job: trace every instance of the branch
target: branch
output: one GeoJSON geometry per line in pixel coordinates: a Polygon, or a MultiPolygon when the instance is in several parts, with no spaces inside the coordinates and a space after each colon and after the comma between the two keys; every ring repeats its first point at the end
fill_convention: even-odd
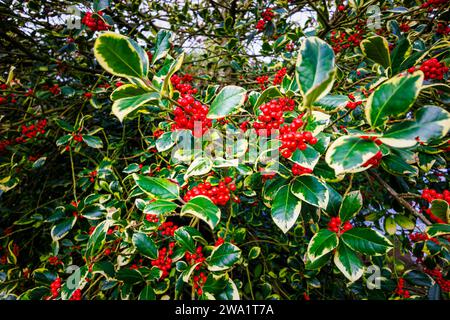
{"type": "Polygon", "coordinates": [[[409,211],[414,215],[419,218],[427,225],[431,225],[432,223],[421,213],[417,211],[412,207],[410,203],[405,200],[388,184],[380,177],[378,173],[377,173],[373,171],[369,173],[372,176],[387,190],[392,197],[393,197],[402,205],[409,211]]]}

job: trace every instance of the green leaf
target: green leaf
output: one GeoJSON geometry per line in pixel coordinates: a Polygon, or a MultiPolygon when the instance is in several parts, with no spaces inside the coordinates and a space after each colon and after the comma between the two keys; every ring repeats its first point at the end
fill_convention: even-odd
{"type": "Polygon", "coordinates": [[[171,31],[161,30],[157,33],[156,37],[155,50],[153,54],[152,63],[153,64],[162,58],[166,56],[170,48],[170,40],[172,36],[171,31]]]}
{"type": "Polygon", "coordinates": [[[388,42],[384,37],[378,36],[374,36],[363,40],[360,44],[361,49],[364,55],[369,59],[382,66],[386,69],[391,66],[390,54],[388,42]]]}
{"type": "Polygon", "coordinates": [[[132,269],[120,269],[119,271],[118,269],[116,276],[117,280],[119,280],[124,282],[128,284],[138,284],[136,283],[144,282],[144,279],[142,275],[138,270],[132,269]]]}
{"type": "Polygon", "coordinates": [[[105,214],[105,208],[100,204],[92,204],[94,205],[89,205],[83,208],[83,211],[82,209],[81,213],[83,217],[84,218],[92,220],[97,220],[102,218],[105,214]]]}
{"type": "Polygon", "coordinates": [[[400,214],[396,214],[394,217],[395,222],[401,227],[404,229],[409,230],[414,230],[415,228],[415,223],[405,216],[400,214]]]}
{"type": "Polygon", "coordinates": [[[427,234],[431,237],[435,237],[439,236],[446,235],[450,234],[450,224],[434,224],[430,226],[427,226],[426,231],[427,234]]]}
{"type": "Polygon", "coordinates": [[[150,92],[139,95],[127,97],[128,98],[124,98],[114,101],[112,108],[112,113],[118,118],[121,123],[125,117],[132,112],[136,111],[138,109],[142,106],[149,103],[158,101],[160,97],[159,93],[155,92],[150,92]]]}
{"type": "Polygon", "coordinates": [[[106,237],[107,232],[112,222],[109,220],[105,220],[98,224],[91,235],[90,236],[86,247],[85,256],[87,260],[89,260],[101,251],[105,243],[106,237]]]}
{"type": "MultiPolygon", "coordinates": [[[[33,288],[26,291],[21,294],[18,298],[18,300],[40,300],[45,296],[49,296],[50,294],[50,289],[46,286],[40,286],[33,288]]],[[[4,295],[3,298],[4,300],[4,295]]]]}
{"type": "Polygon", "coordinates": [[[292,155],[290,159],[292,161],[296,163],[305,168],[312,169],[314,169],[315,166],[319,160],[320,156],[320,153],[315,150],[314,148],[309,145],[306,146],[308,147],[304,150],[296,149],[295,151],[292,155]]]}
{"type": "Polygon", "coordinates": [[[273,220],[278,227],[286,234],[290,230],[295,223],[300,214],[301,208],[301,201],[297,198],[291,193],[289,185],[284,185],[277,191],[273,200],[272,204],[271,215],[273,220]]]}
{"type": "Polygon", "coordinates": [[[108,0],[94,0],[94,11],[96,12],[101,11],[109,7],[110,3],[110,1],[108,0]]]}
{"type": "Polygon", "coordinates": [[[137,232],[133,234],[132,240],[133,244],[136,248],[139,253],[153,260],[158,258],[158,249],[154,242],[150,237],[145,234],[140,232],[137,232]]]}
{"type": "Polygon", "coordinates": [[[411,45],[407,37],[402,37],[402,38],[398,40],[395,46],[390,55],[392,63],[391,63],[393,71],[394,74],[401,70],[401,65],[405,58],[410,54],[412,50],[411,45]]]}
{"type": "Polygon", "coordinates": [[[307,252],[308,258],[313,262],[318,259],[335,249],[338,246],[339,240],[335,233],[327,229],[322,229],[317,233],[316,233],[310,241],[308,245],[307,252]]]}
{"type": "Polygon", "coordinates": [[[138,300],[156,300],[156,296],[154,290],[151,285],[148,285],[140,292],[138,300]]]}
{"type": "Polygon", "coordinates": [[[362,195],[361,195],[360,191],[352,191],[347,194],[344,198],[339,211],[339,215],[340,219],[344,222],[349,220],[355,216],[361,209],[363,205],[362,195]]]}
{"type": "Polygon", "coordinates": [[[415,116],[415,120],[405,120],[394,125],[390,128],[379,138],[384,144],[398,148],[407,148],[415,146],[418,142],[415,138],[419,137],[420,141],[426,143],[433,139],[438,139],[446,136],[450,129],[450,113],[442,108],[434,106],[425,106],[416,111],[415,116]]]}
{"type": "Polygon", "coordinates": [[[169,200],[178,199],[179,197],[179,185],[166,179],[164,178],[150,177],[142,175],[133,174],[133,178],[140,189],[152,197],[159,199],[169,200]]]}
{"type": "Polygon", "coordinates": [[[65,135],[61,137],[56,141],[56,144],[59,148],[59,146],[66,145],[72,140],[72,135],[70,134],[66,134],[68,135],[65,135]]]}
{"type": "Polygon", "coordinates": [[[221,271],[226,270],[230,268],[240,259],[241,255],[241,250],[236,246],[230,243],[226,242],[221,245],[217,247],[212,251],[210,256],[208,257],[206,261],[208,265],[208,269],[211,271],[221,271]]]}
{"type": "Polygon", "coordinates": [[[324,41],[316,37],[308,37],[303,41],[299,51],[296,63],[296,78],[302,95],[304,100],[303,102],[305,106],[311,106],[313,102],[327,95],[331,89],[334,81],[335,71],[335,56],[331,47],[324,41]]]}
{"type": "Polygon", "coordinates": [[[450,210],[448,202],[444,200],[436,199],[431,202],[431,213],[445,222],[448,223],[450,222],[450,210]]]}
{"type": "Polygon", "coordinates": [[[101,139],[97,137],[89,135],[83,135],[82,138],[83,140],[89,147],[94,148],[101,148],[103,147],[103,143],[101,139]]]}
{"type": "Polygon", "coordinates": [[[226,116],[236,109],[244,104],[246,92],[244,88],[232,85],[225,87],[220,91],[211,104],[207,117],[207,118],[212,119],[217,119],[222,118],[226,116]]]}
{"type": "Polygon", "coordinates": [[[376,128],[384,126],[390,116],[398,116],[404,114],[414,103],[418,95],[422,85],[424,74],[420,71],[410,75],[399,75],[383,83],[369,96],[365,110],[365,115],[368,122],[372,128],[376,128]]]}
{"type": "Polygon", "coordinates": [[[192,199],[187,203],[183,207],[181,211],[181,216],[188,214],[198,218],[204,221],[213,229],[216,227],[220,220],[221,214],[220,209],[208,198],[204,196],[197,196],[192,199]]]}
{"type": "Polygon", "coordinates": [[[57,241],[63,238],[68,234],[75,224],[76,220],[76,217],[71,217],[63,220],[63,221],[52,227],[51,232],[51,236],[53,240],[53,241],[57,241]]]}
{"type": "Polygon", "coordinates": [[[344,108],[349,100],[348,96],[344,95],[327,95],[322,98],[316,101],[313,105],[314,107],[318,107],[323,110],[328,112],[333,111],[339,108],[344,108]]]}
{"type": "Polygon", "coordinates": [[[75,131],[74,127],[72,125],[65,121],[61,119],[56,119],[55,121],[57,125],[61,128],[66,131],[71,132],[75,131]]]}
{"type": "Polygon", "coordinates": [[[183,63],[185,54],[184,55],[184,51],[170,66],[169,70],[168,70],[167,74],[164,75],[164,79],[162,88],[161,89],[161,95],[163,96],[167,94],[171,97],[173,96],[173,90],[171,82],[171,78],[181,67],[183,63]]]}
{"type": "Polygon", "coordinates": [[[384,254],[389,251],[392,247],[392,243],[385,237],[376,231],[368,228],[354,228],[347,231],[341,235],[341,240],[351,248],[354,250],[367,255],[379,255],[384,254]]]}
{"type": "Polygon", "coordinates": [[[175,145],[175,142],[172,137],[172,132],[167,132],[163,134],[162,134],[155,142],[158,152],[161,152],[169,150],[171,147],[175,145]]]}
{"type": "Polygon", "coordinates": [[[254,247],[252,247],[249,252],[248,257],[249,260],[253,260],[257,258],[260,254],[261,250],[261,248],[256,246],[254,247]]]}
{"type": "Polygon", "coordinates": [[[136,85],[132,84],[125,84],[115,89],[110,96],[110,100],[115,101],[120,99],[127,98],[137,96],[147,93],[148,92],[144,89],[136,85]]]}
{"type": "Polygon", "coordinates": [[[252,92],[249,97],[249,99],[250,99],[257,96],[256,102],[253,104],[253,109],[255,110],[261,105],[275,98],[282,97],[283,95],[278,88],[279,87],[271,86],[266,89],[258,96],[257,97],[258,93],[256,92],[252,92]]]}
{"type": "Polygon", "coordinates": [[[141,60],[141,56],[138,50],[130,40],[128,37],[112,32],[103,32],[96,40],[94,46],[94,55],[99,63],[107,72],[120,77],[130,77],[143,78],[145,75],[144,71],[146,62],[148,65],[148,57],[146,61],[141,60]]]}
{"type": "Polygon", "coordinates": [[[178,244],[186,251],[186,250],[194,254],[196,249],[195,242],[192,237],[187,228],[188,227],[181,227],[176,230],[174,234],[174,237],[178,244]]]}
{"type": "Polygon", "coordinates": [[[357,255],[349,247],[344,244],[341,244],[336,251],[334,257],[334,262],[337,267],[343,273],[346,278],[353,282],[359,279],[363,275],[364,271],[364,267],[361,261],[357,255]]]}
{"type": "Polygon", "coordinates": [[[418,168],[407,163],[398,155],[397,155],[390,154],[384,157],[383,156],[382,164],[381,162],[383,169],[384,169],[388,172],[394,175],[417,176],[419,172],[418,168]]]}
{"type": "Polygon", "coordinates": [[[397,226],[394,219],[390,216],[389,216],[385,218],[384,224],[384,228],[386,232],[390,235],[394,235],[395,234],[397,230],[397,226]]]}
{"type": "Polygon", "coordinates": [[[405,280],[412,284],[416,286],[422,286],[431,287],[433,283],[433,282],[432,278],[428,275],[418,270],[409,270],[405,272],[404,272],[402,276],[405,280]]]}
{"type": "Polygon", "coordinates": [[[375,142],[369,139],[364,139],[354,136],[342,136],[333,142],[326,153],[325,160],[329,166],[335,170],[336,175],[351,172],[357,172],[365,170],[366,168],[361,166],[365,163],[377,153],[379,149],[375,142]]]}
{"type": "Polygon", "coordinates": [[[195,176],[202,175],[206,174],[212,170],[213,164],[212,160],[209,157],[205,156],[201,156],[203,157],[199,157],[195,158],[186,171],[184,178],[186,181],[191,176],[195,176]]]}
{"type": "Polygon", "coordinates": [[[321,268],[327,264],[330,260],[332,253],[330,252],[321,257],[316,259],[313,261],[312,261],[309,259],[308,258],[305,265],[305,269],[308,270],[316,270],[321,268]]]}
{"type": "Polygon", "coordinates": [[[300,199],[314,206],[322,208],[326,208],[329,200],[329,193],[327,188],[324,183],[320,181],[317,177],[308,174],[304,174],[295,178],[291,188],[293,194],[300,199]]]}
{"type": "Polygon", "coordinates": [[[159,215],[172,212],[173,211],[177,208],[177,205],[170,201],[164,200],[156,200],[146,205],[143,211],[146,214],[154,214],[159,215]]]}

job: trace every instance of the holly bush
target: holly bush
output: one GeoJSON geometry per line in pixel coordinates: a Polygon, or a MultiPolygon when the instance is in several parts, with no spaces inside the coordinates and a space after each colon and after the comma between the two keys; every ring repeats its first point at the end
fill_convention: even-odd
{"type": "Polygon", "coordinates": [[[334,1],[237,0],[227,1],[28,1],[2,1],[0,36],[1,47],[0,128],[0,298],[5,299],[81,300],[87,299],[449,299],[450,192],[448,182],[450,88],[448,82],[450,16],[448,0],[334,1]]]}

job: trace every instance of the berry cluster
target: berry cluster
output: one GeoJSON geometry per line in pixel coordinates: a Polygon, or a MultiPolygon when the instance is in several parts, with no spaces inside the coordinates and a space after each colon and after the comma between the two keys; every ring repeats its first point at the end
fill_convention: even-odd
{"type": "Polygon", "coordinates": [[[100,17],[104,14],[103,13],[102,11],[98,11],[96,14],[91,12],[87,12],[84,16],[81,22],[85,25],[92,31],[103,31],[108,30],[110,26],[105,23],[105,21],[100,17]]]}
{"type": "Polygon", "coordinates": [[[81,294],[81,290],[80,289],[76,289],[73,293],[71,297],[68,299],[72,301],[77,300],[81,300],[82,296],[81,294]]]}
{"type": "Polygon", "coordinates": [[[164,131],[160,129],[158,129],[154,131],[153,134],[154,138],[157,139],[162,135],[164,134],[164,131]]]}
{"type": "Polygon", "coordinates": [[[286,51],[290,52],[294,50],[294,43],[290,42],[286,44],[285,49],[286,51]]]}
{"type": "Polygon", "coordinates": [[[225,241],[223,238],[219,237],[215,242],[214,246],[217,247],[223,244],[225,241]]]}
{"type": "Polygon", "coordinates": [[[423,190],[421,195],[422,199],[423,199],[430,203],[434,200],[438,199],[443,200],[450,204],[450,190],[444,190],[443,193],[440,193],[433,189],[428,189],[428,188],[423,190]]]}
{"type": "Polygon", "coordinates": [[[373,167],[377,167],[380,165],[383,155],[381,151],[378,151],[373,157],[368,160],[361,166],[366,167],[372,166],[373,167]]]}
{"type": "Polygon", "coordinates": [[[364,23],[360,23],[355,26],[356,33],[349,34],[344,31],[339,33],[334,30],[331,32],[331,36],[330,41],[331,39],[333,49],[335,53],[339,53],[343,50],[353,47],[358,47],[363,39],[364,31],[363,29],[364,23]]]}
{"type": "Polygon", "coordinates": [[[443,23],[438,23],[437,27],[436,28],[436,33],[442,35],[446,35],[450,34],[450,26],[447,25],[443,23]]]}
{"type": "Polygon", "coordinates": [[[403,23],[399,25],[400,30],[403,32],[408,32],[410,29],[410,27],[408,23],[403,23]]]}
{"type": "Polygon", "coordinates": [[[395,290],[395,294],[396,294],[406,299],[409,298],[410,298],[410,294],[408,290],[404,289],[404,279],[402,278],[401,277],[398,281],[398,282],[397,286],[395,290]]]}
{"type": "Polygon", "coordinates": [[[54,266],[56,266],[60,264],[64,264],[63,263],[57,256],[52,256],[48,258],[49,263],[54,266]]]}
{"type": "Polygon", "coordinates": [[[91,92],[86,92],[82,95],[87,99],[91,99],[93,95],[91,92]]]}
{"type": "Polygon", "coordinates": [[[450,292],[450,280],[444,279],[444,278],[441,271],[437,269],[429,270],[431,269],[427,269],[423,270],[429,275],[435,279],[435,280],[441,288],[443,292],[450,292]]]}
{"type": "Polygon", "coordinates": [[[181,77],[175,74],[170,79],[172,84],[176,90],[177,90],[182,94],[188,94],[192,95],[197,93],[198,91],[197,89],[192,87],[192,86],[189,82],[193,81],[193,76],[189,74],[186,74],[181,77]]]}
{"type": "Polygon", "coordinates": [[[314,171],[308,168],[303,167],[296,163],[295,163],[292,168],[292,173],[297,176],[299,175],[308,174],[309,174],[313,172],[314,171]]]}
{"type": "Polygon", "coordinates": [[[146,218],[147,221],[153,223],[157,223],[159,220],[158,215],[154,214],[147,214],[145,218],[146,218]]]}
{"type": "Polygon", "coordinates": [[[440,63],[436,58],[432,58],[422,63],[423,64],[419,67],[412,67],[408,69],[408,72],[411,73],[415,72],[417,69],[421,70],[424,74],[424,79],[427,80],[432,79],[441,80],[443,79],[445,74],[449,71],[449,69],[444,63],[440,63]]]}
{"type": "MultiPolygon", "coordinates": [[[[424,200],[430,203],[434,200],[438,199],[443,200],[450,204],[450,191],[448,190],[444,190],[442,194],[433,189],[424,189],[421,196],[424,200]]],[[[432,213],[431,208],[423,208],[425,213],[429,216],[431,220],[437,223],[444,223],[446,222],[432,213]]]]}
{"type": "Polygon", "coordinates": [[[52,282],[50,286],[52,297],[53,298],[54,298],[58,297],[60,288],[61,288],[61,278],[58,277],[52,282]]]}
{"type": "MultiPolygon", "coordinates": [[[[200,245],[196,248],[196,252],[194,253],[193,254],[187,251],[185,253],[185,258],[189,265],[190,264],[194,264],[198,263],[202,264],[206,259],[202,253],[203,249],[200,245]]],[[[199,266],[196,266],[195,270],[200,270],[201,266],[202,265],[197,265],[199,266]]]]}
{"type": "Polygon", "coordinates": [[[421,7],[422,8],[430,8],[428,9],[436,8],[447,3],[449,1],[447,0],[428,0],[422,4],[421,7]]]}
{"type": "Polygon", "coordinates": [[[181,96],[177,101],[179,105],[174,111],[174,119],[175,123],[171,127],[172,131],[183,129],[187,129],[192,130],[195,137],[201,137],[212,125],[212,121],[206,118],[209,110],[207,106],[196,100],[189,94],[186,94],[181,96]],[[197,126],[196,122],[200,122],[200,130],[197,130],[197,126]]]}
{"type": "Polygon", "coordinates": [[[271,8],[268,8],[261,14],[262,18],[262,19],[257,22],[256,29],[259,31],[263,31],[265,27],[266,23],[272,20],[275,14],[272,10],[271,8]]]}
{"type": "Polygon", "coordinates": [[[162,271],[162,274],[161,279],[167,278],[169,274],[171,269],[172,264],[172,260],[171,256],[173,255],[173,249],[175,245],[175,242],[170,242],[168,247],[164,247],[159,250],[159,252],[158,259],[152,261],[150,265],[155,266],[158,268],[162,271]]]}
{"type": "Polygon", "coordinates": [[[354,109],[358,106],[362,104],[362,101],[355,101],[355,98],[353,94],[349,94],[348,96],[351,101],[348,101],[346,104],[346,108],[353,110],[354,109]]]}
{"type": "Polygon", "coordinates": [[[48,88],[48,92],[49,90],[53,95],[57,95],[60,94],[61,90],[59,86],[57,84],[53,85],[54,86],[48,88]]]}
{"type": "Polygon", "coordinates": [[[331,219],[329,223],[328,224],[328,230],[329,230],[338,234],[339,235],[340,235],[349,230],[353,228],[353,225],[348,221],[346,221],[343,225],[340,218],[338,217],[331,217],[331,219]]]}
{"type": "Polygon", "coordinates": [[[29,125],[30,126],[22,125],[21,128],[21,136],[17,137],[14,139],[9,140],[7,139],[0,141],[0,153],[3,153],[6,149],[6,147],[14,144],[15,143],[19,144],[27,142],[28,139],[31,139],[35,137],[39,134],[45,134],[46,131],[45,128],[47,126],[47,122],[46,118],[41,120],[37,121],[37,123],[29,125]]]}
{"type": "Polygon", "coordinates": [[[202,250],[204,249],[200,246],[198,246],[193,254],[187,251],[185,253],[185,258],[188,264],[192,265],[197,264],[199,264],[194,268],[194,272],[198,272],[198,274],[194,275],[193,280],[193,286],[196,291],[197,295],[202,295],[203,293],[202,287],[206,281],[206,276],[203,271],[202,273],[200,270],[206,259],[203,255],[202,250]]]}
{"type": "Polygon", "coordinates": [[[231,181],[234,180],[230,177],[225,177],[224,180],[219,182],[217,186],[213,186],[210,182],[201,183],[194,187],[190,190],[188,190],[184,197],[184,201],[188,201],[197,196],[203,195],[209,198],[214,204],[219,205],[225,205],[230,199],[230,191],[236,191],[236,185],[231,181]]]}
{"type": "Polygon", "coordinates": [[[47,125],[47,120],[45,119],[41,119],[43,120],[39,120],[36,124],[32,124],[28,126],[22,125],[21,128],[21,136],[15,139],[16,144],[17,143],[22,143],[27,141],[27,139],[31,139],[37,136],[38,133],[42,134],[46,133],[45,128],[47,125]]]}
{"type": "Polygon", "coordinates": [[[158,228],[159,231],[161,231],[161,235],[166,236],[174,236],[174,232],[178,229],[178,226],[174,224],[174,223],[170,221],[163,222],[158,228]]]}
{"type": "Polygon", "coordinates": [[[363,135],[365,136],[360,136],[360,138],[366,140],[370,140],[374,141],[377,145],[381,145],[382,143],[383,142],[376,137],[374,136],[367,136],[363,135]]]}
{"type": "Polygon", "coordinates": [[[287,124],[280,128],[280,133],[279,140],[281,141],[280,152],[283,157],[287,158],[291,157],[293,153],[298,149],[303,151],[307,149],[307,144],[313,145],[317,143],[317,138],[313,136],[311,132],[307,131],[301,132],[296,131],[301,128],[304,123],[302,119],[303,114],[300,115],[291,122],[293,123],[287,124]]]}
{"type": "Polygon", "coordinates": [[[89,173],[89,179],[92,184],[94,182],[97,175],[97,171],[95,170],[89,173]]]}
{"type": "Polygon", "coordinates": [[[425,233],[416,233],[414,234],[410,234],[409,237],[412,242],[421,242],[429,240],[435,242],[433,243],[439,244],[439,241],[435,238],[431,238],[425,233]]]}
{"type": "Polygon", "coordinates": [[[177,100],[178,106],[174,111],[174,124],[172,124],[171,130],[174,131],[180,129],[189,129],[193,131],[194,136],[201,137],[212,125],[212,121],[206,118],[209,108],[198,101],[194,99],[192,95],[198,93],[197,89],[192,87],[189,83],[193,80],[193,76],[189,74],[185,74],[184,76],[173,75],[171,78],[172,85],[181,93],[181,97],[177,100]],[[198,130],[194,130],[195,126],[195,122],[200,122],[200,133],[198,130]]]}
{"type": "Polygon", "coordinates": [[[204,285],[207,279],[207,277],[204,272],[200,272],[199,275],[195,275],[193,278],[193,286],[196,291],[196,292],[200,297],[203,293],[202,286],[204,285]]]}
{"type": "Polygon", "coordinates": [[[266,75],[262,75],[264,76],[260,76],[256,77],[256,81],[259,85],[261,90],[264,91],[266,88],[266,84],[268,83],[269,77],[266,75]]]}
{"type": "Polygon", "coordinates": [[[345,10],[345,5],[342,4],[338,6],[338,11],[339,11],[341,12],[345,10]]]}
{"type": "Polygon", "coordinates": [[[281,84],[283,79],[286,74],[287,70],[286,67],[283,67],[275,74],[273,82],[273,85],[276,85],[281,84]]]}
{"type": "Polygon", "coordinates": [[[257,117],[260,122],[254,122],[253,127],[255,128],[258,135],[269,135],[273,133],[280,128],[280,124],[284,123],[283,112],[286,111],[294,111],[295,101],[289,98],[280,98],[278,99],[274,99],[269,102],[262,105],[258,108],[261,110],[262,114],[257,117]]]}

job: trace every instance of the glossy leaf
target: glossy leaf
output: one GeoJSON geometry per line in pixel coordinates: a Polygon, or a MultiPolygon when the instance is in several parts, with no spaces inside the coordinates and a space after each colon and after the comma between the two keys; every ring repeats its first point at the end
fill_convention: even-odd
{"type": "Polygon", "coordinates": [[[302,95],[304,100],[304,105],[311,106],[313,102],[325,96],[331,89],[334,81],[335,69],[335,57],[332,48],[324,41],[316,37],[309,37],[304,40],[298,53],[298,57],[296,63],[296,78],[302,95]]]}
{"type": "Polygon", "coordinates": [[[179,185],[167,179],[161,178],[144,176],[144,175],[133,174],[134,179],[139,188],[150,196],[158,199],[171,200],[179,198],[179,185]]]}
{"type": "Polygon", "coordinates": [[[187,203],[183,207],[181,211],[181,215],[190,215],[198,218],[205,222],[209,225],[211,229],[214,229],[220,221],[221,213],[219,208],[208,198],[204,196],[197,196],[192,199],[187,203]]]}
{"type": "Polygon", "coordinates": [[[383,83],[369,96],[365,110],[365,115],[368,122],[371,126],[373,128],[383,127],[391,116],[400,116],[408,111],[415,101],[421,88],[424,76],[422,72],[417,72],[413,74],[401,75],[397,76],[383,83]]]}
{"type": "Polygon", "coordinates": [[[277,191],[273,200],[272,205],[271,212],[272,218],[276,225],[285,233],[289,231],[295,223],[300,214],[301,208],[301,201],[291,193],[289,185],[284,185],[277,191]]]}
{"type": "Polygon", "coordinates": [[[228,115],[241,106],[242,106],[245,100],[246,90],[241,87],[231,85],[225,87],[220,91],[212,102],[207,116],[210,119],[217,119],[222,118],[228,115]]]}

